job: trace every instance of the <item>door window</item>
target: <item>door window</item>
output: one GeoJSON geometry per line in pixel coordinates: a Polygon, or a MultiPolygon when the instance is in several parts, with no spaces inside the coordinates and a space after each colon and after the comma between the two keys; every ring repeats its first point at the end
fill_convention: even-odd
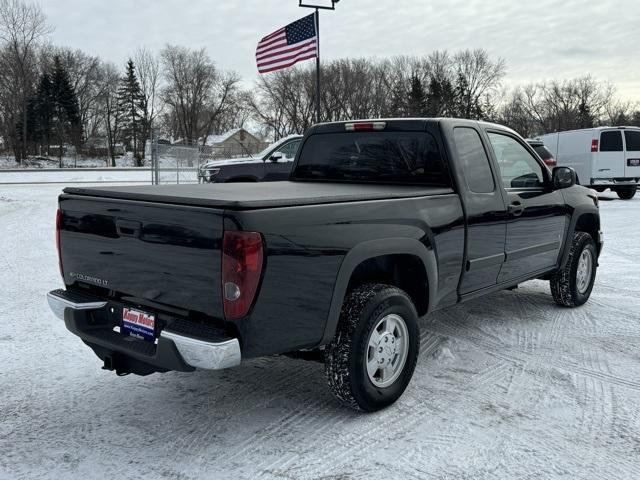
{"type": "Polygon", "coordinates": [[[526,148],[513,138],[506,135],[494,133],[488,133],[500,170],[501,175],[505,188],[537,188],[543,186],[545,178],[543,172],[543,168],[540,164],[526,148]]]}
{"type": "Polygon", "coordinates": [[[626,147],[627,152],[640,152],[640,131],[625,131],[626,147]]]}
{"type": "Polygon", "coordinates": [[[601,133],[600,146],[600,152],[623,152],[623,147],[622,136],[620,131],[609,131],[601,133]]]}
{"type": "Polygon", "coordinates": [[[495,191],[495,184],[487,155],[485,151],[480,137],[477,131],[471,128],[465,127],[459,127],[454,129],[454,139],[463,170],[469,190],[475,193],[490,193],[495,191]]]}
{"type": "Polygon", "coordinates": [[[277,151],[281,152],[284,156],[284,159],[290,160],[294,159],[300,143],[300,140],[296,140],[285,144],[285,145],[278,148],[277,151]]]}

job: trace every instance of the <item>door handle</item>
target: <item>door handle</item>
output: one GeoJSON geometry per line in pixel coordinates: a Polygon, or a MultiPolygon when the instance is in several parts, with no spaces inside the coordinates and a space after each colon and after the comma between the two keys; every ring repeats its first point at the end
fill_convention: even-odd
{"type": "Polygon", "coordinates": [[[508,212],[512,215],[516,217],[517,217],[521,216],[524,212],[525,208],[519,201],[515,201],[508,206],[508,212]]]}

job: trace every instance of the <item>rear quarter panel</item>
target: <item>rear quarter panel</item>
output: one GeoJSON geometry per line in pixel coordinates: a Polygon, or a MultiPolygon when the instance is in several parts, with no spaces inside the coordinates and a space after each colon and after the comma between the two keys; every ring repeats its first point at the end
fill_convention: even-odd
{"type": "Polygon", "coordinates": [[[225,229],[237,229],[262,232],[266,245],[266,264],[256,302],[250,315],[238,323],[243,343],[243,356],[249,357],[297,350],[316,346],[321,342],[330,313],[330,309],[339,270],[347,253],[360,244],[381,239],[415,239],[436,255],[438,270],[438,301],[454,303],[461,271],[464,245],[463,215],[458,195],[451,194],[427,197],[308,206],[233,212],[226,212],[225,229]]]}

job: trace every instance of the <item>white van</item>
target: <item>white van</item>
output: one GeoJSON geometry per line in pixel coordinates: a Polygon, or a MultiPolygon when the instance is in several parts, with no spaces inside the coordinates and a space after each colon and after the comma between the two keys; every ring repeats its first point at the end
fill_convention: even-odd
{"type": "Polygon", "coordinates": [[[620,198],[627,200],[634,197],[640,180],[640,127],[599,127],[595,128],[549,134],[536,137],[548,148],[555,158],[558,166],[570,166],[576,170],[580,183],[601,192],[608,188],[616,192],[620,198]]]}

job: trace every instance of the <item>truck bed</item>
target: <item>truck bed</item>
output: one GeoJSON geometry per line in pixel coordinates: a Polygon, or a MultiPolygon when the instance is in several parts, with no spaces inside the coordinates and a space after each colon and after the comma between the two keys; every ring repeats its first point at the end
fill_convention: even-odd
{"type": "Polygon", "coordinates": [[[316,182],[292,182],[210,184],[196,185],[126,186],[110,187],[68,187],[63,190],[68,194],[115,199],[130,200],[167,204],[222,208],[232,210],[244,210],[320,204],[417,197],[450,194],[454,192],[449,188],[371,184],[347,184],[316,182]]]}

